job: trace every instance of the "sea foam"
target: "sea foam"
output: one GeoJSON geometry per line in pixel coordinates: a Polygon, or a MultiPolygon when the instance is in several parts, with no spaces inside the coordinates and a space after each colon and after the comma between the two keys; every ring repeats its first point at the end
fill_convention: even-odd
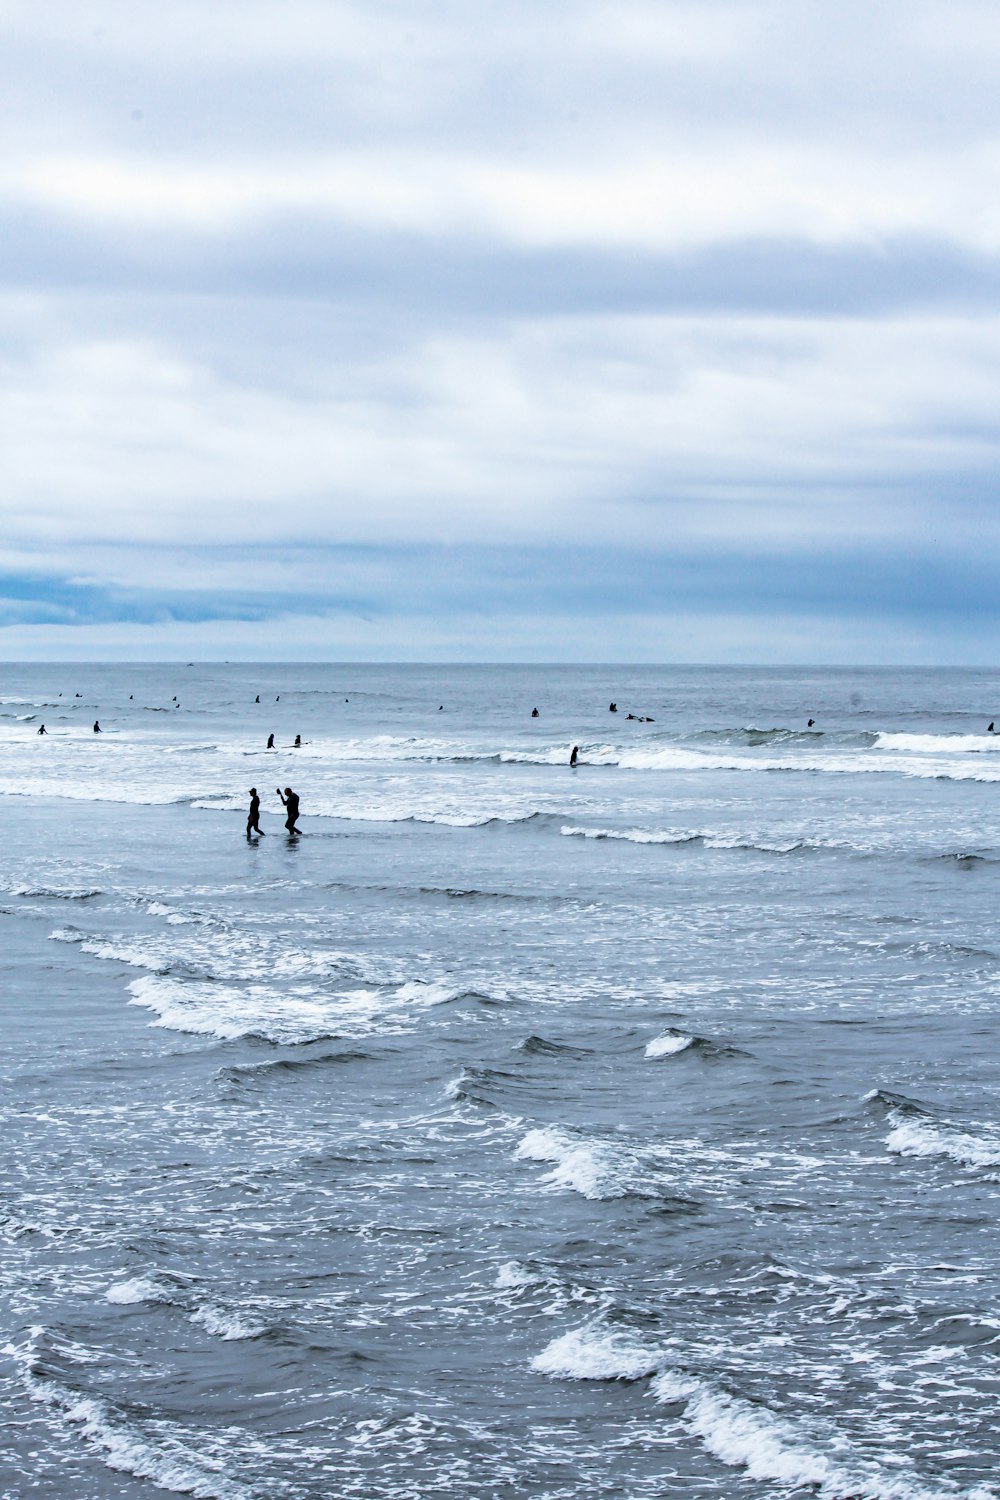
{"type": "Polygon", "coordinates": [[[644,1054],[647,1058],[654,1059],[677,1054],[691,1047],[694,1043],[694,1037],[673,1031],[652,1039],[646,1046],[644,1054]]]}
{"type": "Polygon", "coordinates": [[[138,1277],[112,1284],[105,1293],[107,1302],[120,1305],[133,1305],[164,1302],[170,1299],[170,1293],[152,1278],[146,1277],[138,1277]]]}
{"type": "MultiPolygon", "coordinates": [[[[823,1500],[960,1500],[954,1488],[929,1488],[915,1475],[891,1474],[853,1453],[842,1435],[835,1432],[809,1432],[791,1419],[780,1417],[766,1408],[713,1387],[707,1382],[673,1370],[663,1370],[652,1380],[651,1391],[661,1403],[682,1406],[684,1424],[714,1457],[729,1466],[742,1468],[748,1477],[762,1483],[810,1489],[823,1500]]],[[[995,1500],[994,1491],[984,1486],[961,1492],[961,1500],[995,1500]]]]}
{"type": "Polygon", "coordinates": [[[117,1409],[112,1403],[62,1384],[59,1380],[36,1373],[39,1343],[46,1331],[35,1326],[25,1346],[7,1346],[5,1351],[19,1366],[27,1393],[33,1401],[45,1406],[59,1425],[78,1435],[109,1469],[148,1481],[162,1489],[202,1500],[246,1500],[247,1491],[227,1474],[222,1460],[194,1451],[189,1435],[173,1423],[160,1420],[147,1425],[117,1409]]]}
{"type": "Polygon", "coordinates": [[[209,1304],[197,1307],[191,1314],[191,1321],[205,1329],[211,1335],[225,1341],[240,1341],[251,1340],[261,1337],[267,1330],[265,1324],[249,1319],[231,1311],[209,1304]]]}
{"type": "Polygon", "coordinates": [[[655,1374],[663,1357],[628,1335],[610,1330],[601,1324],[594,1323],[569,1332],[555,1339],[531,1361],[531,1367],[539,1373],[570,1379],[604,1381],[622,1380],[633,1381],[655,1374]]]}
{"type": "Polygon", "coordinates": [[[976,1136],[935,1122],[924,1116],[900,1118],[886,1138],[886,1147],[892,1153],[902,1156],[924,1158],[947,1157],[965,1168],[1000,1168],[1000,1137],[993,1135],[976,1136]]]}
{"type": "Polygon", "coordinates": [[[605,1200],[628,1195],[629,1186],[620,1164],[610,1149],[602,1143],[574,1138],[555,1128],[538,1128],[528,1132],[515,1152],[516,1158],[551,1163],[553,1167],[543,1180],[553,1188],[570,1189],[591,1200],[605,1200]]]}
{"type": "Polygon", "coordinates": [[[572,1134],[558,1127],[541,1127],[529,1130],[514,1153],[517,1159],[550,1163],[552,1168],[541,1180],[551,1190],[571,1190],[592,1201],[608,1201],[624,1197],[659,1198],[674,1194],[675,1185],[662,1170],[667,1151],[656,1147],[643,1148],[626,1142],[614,1142],[572,1134]]]}

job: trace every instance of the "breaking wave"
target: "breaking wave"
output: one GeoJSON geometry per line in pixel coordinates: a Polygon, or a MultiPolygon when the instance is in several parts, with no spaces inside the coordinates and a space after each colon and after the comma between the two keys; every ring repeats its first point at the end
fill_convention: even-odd
{"type": "MultiPolygon", "coordinates": [[[[714,1458],[758,1483],[807,1490],[824,1500],[960,1500],[954,1488],[928,1488],[914,1473],[889,1473],[854,1452],[839,1433],[822,1430],[810,1431],[804,1423],[774,1413],[764,1406],[728,1392],[699,1377],[666,1367],[669,1353],[645,1343],[633,1334],[615,1331],[597,1320],[553,1339],[530,1363],[535,1371],[556,1378],[587,1381],[633,1381],[651,1377],[651,1393],[660,1404],[677,1408],[684,1426],[714,1458]]],[[[993,1491],[983,1485],[962,1492],[962,1500],[995,1500],[993,1491]]]]}
{"type": "Polygon", "coordinates": [[[202,1500],[245,1500],[247,1491],[226,1474],[223,1460],[197,1451],[189,1435],[179,1426],[161,1419],[144,1419],[130,1402],[128,1408],[79,1389],[64,1376],[59,1368],[84,1357],[54,1348],[41,1328],[35,1328],[27,1345],[5,1351],[16,1358],[28,1396],[44,1407],[69,1436],[76,1436],[113,1471],[146,1480],[164,1490],[202,1500]]]}

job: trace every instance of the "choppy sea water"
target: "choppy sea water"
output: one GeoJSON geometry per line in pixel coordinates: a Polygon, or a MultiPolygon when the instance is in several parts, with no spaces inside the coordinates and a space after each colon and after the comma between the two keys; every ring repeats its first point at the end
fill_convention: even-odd
{"type": "Polygon", "coordinates": [[[888,1500],[1000,1496],[999,1062],[1000,872],[1000,673],[594,668],[6,667],[0,675],[3,1158],[0,1162],[0,1494],[55,1500],[156,1497],[530,1497],[762,1497],[888,1500]],[[301,793],[303,836],[286,837],[276,785],[301,793]],[[249,786],[262,791],[264,838],[245,839],[249,786]]]}

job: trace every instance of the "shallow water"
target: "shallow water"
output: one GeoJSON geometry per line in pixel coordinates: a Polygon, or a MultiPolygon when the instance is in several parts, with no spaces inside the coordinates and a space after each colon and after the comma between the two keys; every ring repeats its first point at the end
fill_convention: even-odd
{"type": "Polygon", "coordinates": [[[997,1046],[1000,741],[985,732],[1000,693],[997,674],[601,668],[59,667],[6,668],[0,680],[0,778],[6,849],[0,888],[4,944],[2,1278],[0,1493],[66,1500],[179,1493],[225,1497],[806,1497],[998,1496],[1000,1107],[997,1046]],[[285,837],[275,785],[301,792],[303,837],[285,837]],[[262,790],[264,839],[243,837],[248,786],[262,790]]]}

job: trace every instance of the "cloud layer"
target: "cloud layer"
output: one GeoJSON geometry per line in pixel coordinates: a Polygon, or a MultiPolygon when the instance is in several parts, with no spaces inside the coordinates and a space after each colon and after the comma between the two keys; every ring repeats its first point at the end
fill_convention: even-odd
{"type": "Polygon", "coordinates": [[[995,86],[1000,34],[991,5],[767,0],[594,4],[321,3],[189,4],[6,5],[0,71],[6,104],[0,188],[0,412],[5,460],[0,476],[0,650],[16,654],[235,654],[404,655],[739,659],[738,642],[758,659],[991,660],[998,638],[990,590],[1000,556],[995,490],[1000,382],[1000,113],[995,86]]]}

